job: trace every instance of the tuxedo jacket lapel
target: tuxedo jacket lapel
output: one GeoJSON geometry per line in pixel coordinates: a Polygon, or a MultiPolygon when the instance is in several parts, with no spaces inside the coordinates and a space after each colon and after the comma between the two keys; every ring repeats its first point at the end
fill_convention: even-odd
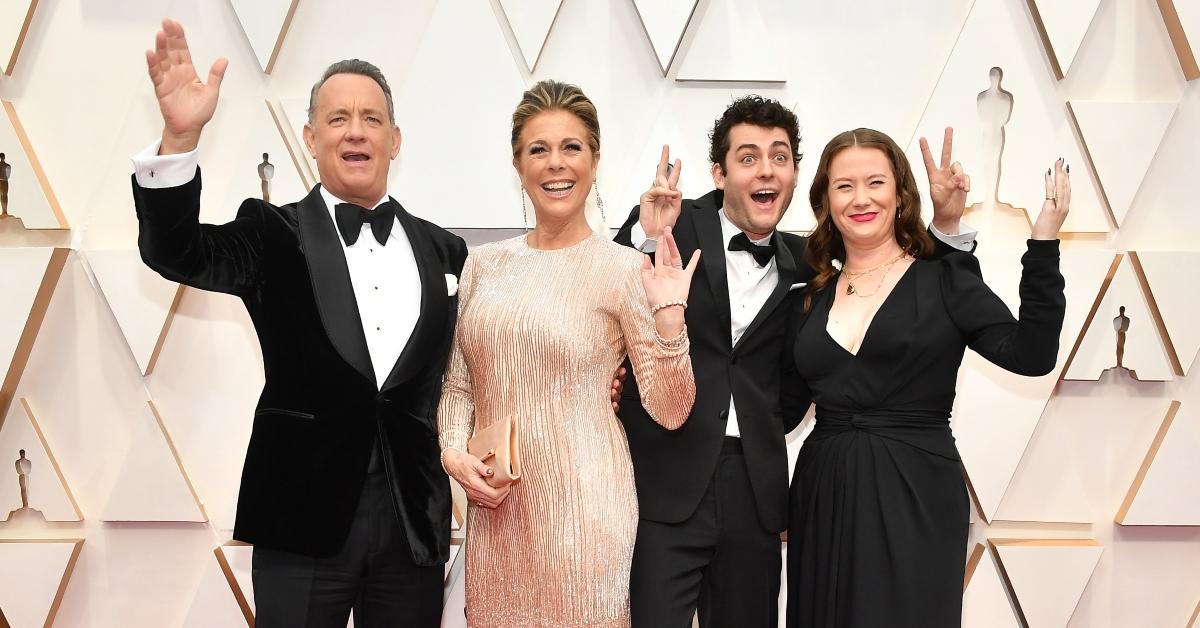
{"type": "Polygon", "coordinates": [[[326,334],[343,359],[371,382],[376,381],[340,236],[320,193],[319,187],[315,187],[298,205],[297,212],[301,247],[305,256],[316,302],[326,334]]]}
{"type": "Polygon", "coordinates": [[[716,312],[727,342],[731,342],[731,321],[728,281],[725,266],[725,244],[723,240],[719,214],[711,208],[704,208],[694,213],[694,224],[700,249],[702,252],[701,261],[714,298],[716,312]]]}
{"type": "Polygon", "coordinates": [[[396,215],[412,247],[421,282],[421,298],[420,315],[409,339],[381,388],[386,389],[403,383],[429,363],[430,353],[441,339],[446,322],[446,316],[449,300],[442,264],[418,221],[393,199],[397,204],[396,215]]]}
{"type": "Polygon", "coordinates": [[[770,295],[748,327],[739,339],[738,346],[742,345],[770,315],[787,294],[791,285],[797,274],[796,262],[788,246],[784,243],[780,233],[776,232],[771,239],[771,243],[775,251],[775,259],[778,278],[778,282],[770,295]]]}

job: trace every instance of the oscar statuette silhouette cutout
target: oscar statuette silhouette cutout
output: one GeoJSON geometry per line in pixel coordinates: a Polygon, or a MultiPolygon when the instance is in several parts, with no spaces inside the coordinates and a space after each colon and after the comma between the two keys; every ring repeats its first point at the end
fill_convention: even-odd
{"type": "Polygon", "coordinates": [[[270,183],[274,174],[274,165],[269,162],[269,154],[264,152],[262,155],[264,160],[257,167],[258,175],[260,179],[262,196],[262,201],[270,203],[270,183]]]}
{"type": "Polygon", "coordinates": [[[6,160],[6,155],[0,151],[0,219],[10,218],[9,210],[9,189],[12,167],[6,160]]]}
{"type": "Polygon", "coordinates": [[[26,456],[26,451],[22,448],[19,452],[19,457],[15,462],[16,469],[20,491],[21,507],[9,513],[7,520],[14,521],[35,519],[45,521],[44,515],[38,510],[30,507],[29,488],[29,477],[32,471],[32,463],[26,456]]]}

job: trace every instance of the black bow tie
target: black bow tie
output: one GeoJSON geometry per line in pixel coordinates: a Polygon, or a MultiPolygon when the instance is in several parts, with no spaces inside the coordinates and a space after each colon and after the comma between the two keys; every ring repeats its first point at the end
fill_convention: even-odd
{"type": "Polygon", "coordinates": [[[396,215],[395,205],[389,199],[372,211],[351,203],[341,203],[335,206],[335,221],[341,235],[347,246],[353,246],[360,236],[362,227],[365,223],[370,223],[372,232],[376,240],[381,246],[385,245],[390,234],[396,215]]]}
{"type": "Polygon", "coordinates": [[[760,245],[752,243],[743,231],[734,236],[730,241],[728,247],[728,251],[745,251],[752,254],[756,262],[760,267],[764,267],[768,264],[775,254],[774,248],[769,245],[760,245]]]}

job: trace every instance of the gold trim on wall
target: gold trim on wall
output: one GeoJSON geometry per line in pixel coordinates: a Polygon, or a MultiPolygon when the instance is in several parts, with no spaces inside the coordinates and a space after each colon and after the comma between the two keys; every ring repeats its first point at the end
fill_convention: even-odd
{"type": "Polygon", "coordinates": [[[1190,81],[1200,78],[1200,67],[1183,27],[1173,0],[1157,0],[1157,4],[1164,21],[1168,33],[1185,78],[1190,81]]]}
{"type": "Polygon", "coordinates": [[[57,613],[61,605],[68,584],[71,578],[85,539],[81,538],[65,538],[61,539],[0,539],[0,543],[11,544],[29,544],[70,543],[75,545],[64,569],[63,574],[44,623],[44,628],[50,628],[53,624],[57,613]]]}
{"type": "MultiPolygon", "coordinates": [[[[15,134],[23,149],[33,172],[42,188],[44,195],[58,223],[58,229],[70,229],[69,225],[58,201],[50,185],[47,177],[11,102],[2,100],[3,105],[15,134]]],[[[18,219],[22,216],[14,214],[18,219]]]]}
{"type": "Polygon", "coordinates": [[[153,400],[147,400],[147,404],[154,418],[162,436],[165,441],[183,479],[205,522],[210,519],[202,502],[193,485],[180,457],[177,449],[168,431],[156,405],[153,400]]]}
{"type": "Polygon", "coordinates": [[[272,72],[283,42],[289,29],[299,2],[299,0],[292,0],[292,1],[275,42],[273,49],[264,72],[269,75],[272,72]]]}
{"type": "Polygon", "coordinates": [[[60,466],[39,424],[27,398],[21,397],[20,402],[49,461],[67,498],[80,521],[85,518],[63,474],[60,466]]]}
{"type": "MultiPolygon", "coordinates": [[[[307,162],[303,155],[298,155],[297,151],[303,147],[294,147],[289,138],[292,134],[288,129],[287,117],[283,110],[282,105],[277,106],[268,99],[264,100],[282,141],[287,150],[295,168],[300,177],[302,183],[306,189],[310,189],[316,185],[316,179],[309,170],[307,162]]],[[[303,142],[302,137],[295,141],[303,142]]]]}
{"type": "Polygon", "coordinates": [[[44,320],[57,285],[66,264],[70,250],[65,248],[56,248],[52,254],[35,297],[3,382],[0,385],[0,429],[2,429],[19,383],[28,362],[38,333],[44,320]]]}
{"type": "Polygon", "coordinates": [[[1156,434],[1114,519],[1115,523],[1125,526],[1124,521],[1138,494],[1148,472],[1181,406],[1181,401],[1173,400],[1156,434]]]}
{"type": "Polygon", "coordinates": [[[1143,295],[1159,332],[1160,339],[1167,351],[1167,355],[1176,376],[1183,377],[1185,373],[1180,358],[1173,341],[1167,329],[1165,322],[1155,298],[1146,274],[1136,251],[1129,251],[1128,253],[1132,268],[1141,285],[1143,295]]]}
{"type": "Polygon", "coordinates": [[[231,541],[213,549],[214,554],[225,578],[249,628],[255,628],[255,616],[247,598],[236,578],[226,556],[224,554],[222,548],[228,546],[247,546],[248,544],[237,541],[231,541]]]}
{"type": "Polygon", "coordinates": [[[148,376],[152,374],[156,365],[173,319],[177,310],[185,289],[185,285],[179,284],[174,297],[165,317],[157,340],[147,364],[146,371],[144,375],[148,376]]]}
{"type": "Polygon", "coordinates": [[[6,65],[4,75],[11,76],[29,29],[34,14],[38,4],[38,0],[30,0],[29,7],[16,41],[11,56],[6,65]]]}

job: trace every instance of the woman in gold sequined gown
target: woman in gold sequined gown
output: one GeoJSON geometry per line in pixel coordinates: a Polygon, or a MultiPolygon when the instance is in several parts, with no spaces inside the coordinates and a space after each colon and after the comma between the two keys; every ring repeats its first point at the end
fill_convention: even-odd
{"type": "Polygon", "coordinates": [[[599,157],[599,133],[595,107],[577,87],[544,80],[527,91],[513,116],[514,164],[534,208],[537,226],[526,235],[472,249],[460,279],[457,330],[438,413],[443,462],[448,473],[465,488],[470,501],[466,546],[466,611],[470,626],[629,626],[629,574],[638,514],[632,467],[625,434],[610,404],[610,378],[628,353],[640,384],[643,403],[663,429],[679,429],[689,413],[695,392],[683,311],[698,253],[684,269],[672,237],[665,235],[654,267],[644,255],[592,232],[583,213],[599,157]],[[519,417],[523,478],[508,489],[493,489],[485,481],[489,468],[465,451],[470,434],[509,414],[519,417]]]}

